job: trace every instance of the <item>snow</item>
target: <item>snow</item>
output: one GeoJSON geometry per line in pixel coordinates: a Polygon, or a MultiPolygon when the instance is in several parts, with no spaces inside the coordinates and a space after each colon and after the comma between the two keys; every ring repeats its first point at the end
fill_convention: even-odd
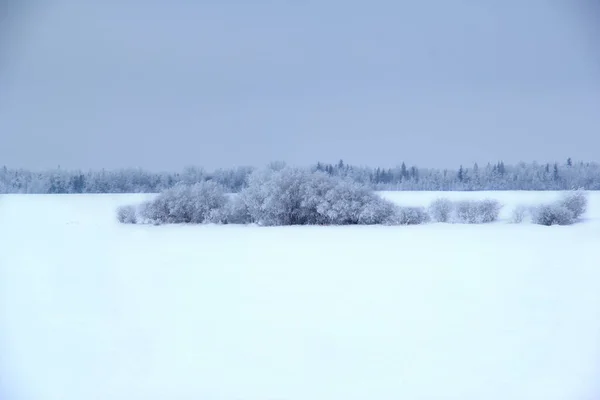
{"type": "Polygon", "coordinates": [[[487,225],[428,224],[423,226],[289,227],[263,228],[248,226],[142,226],[117,224],[115,207],[144,200],[148,195],[8,195],[0,197],[0,400],[143,399],[285,400],[380,399],[597,399],[600,393],[597,377],[600,370],[600,256],[600,193],[592,193],[589,211],[581,224],[562,227],[508,224],[507,219],[515,205],[551,201],[559,194],[544,192],[437,193],[395,192],[382,195],[404,205],[426,205],[435,198],[496,198],[505,205],[499,222],[487,225]]]}

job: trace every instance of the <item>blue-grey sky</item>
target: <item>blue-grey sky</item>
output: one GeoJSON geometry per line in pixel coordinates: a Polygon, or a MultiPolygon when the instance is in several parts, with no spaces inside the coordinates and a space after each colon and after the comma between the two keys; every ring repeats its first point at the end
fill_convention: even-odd
{"type": "Polygon", "coordinates": [[[186,165],[201,165],[208,168],[264,164],[273,159],[299,165],[341,159],[358,164],[393,166],[403,161],[421,166],[444,167],[499,160],[507,162],[575,159],[600,160],[600,46],[594,2],[541,0],[432,0],[410,1],[295,0],[265,1],[239,0],[155,1],[40,0],[4,16],[0,54],[0,164],[38,169],[60,165],[67,168],[97,168],[142,167],[155,170],[178,169],[186,165]]]}

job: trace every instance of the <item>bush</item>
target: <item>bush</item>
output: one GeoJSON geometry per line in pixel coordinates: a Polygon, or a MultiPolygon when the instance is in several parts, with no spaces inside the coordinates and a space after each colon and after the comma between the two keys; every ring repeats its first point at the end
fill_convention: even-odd
{"type": "Polygon", "coordinates": [[[576,222],[576,220],[584,214],[587,208],[587,200],[586,193],[581,190],[577,190],[564,195],[561,199],[552,204],[542,205],[533,209],[532,214],[532,221],[537,224],[546,226],[557,225],[570,225],[576,222]]]}
{"type": "Polygon", "coordinates": [[[529,212],[529,208],[525,206],[521,205],[515,208],[512,213],[511,218],[511,222],[514,223],[522,223],[525,219],[527,216],[529,212]]]}
{"type": "Polygon", "coordinates": [[[494,200],[486,199],[479,201],[460,201],[456,203],[454,209],[455,209],[454,222],[473,224],[486,223],[497,221],[501,207],[498,201],[494,200]]]}
{"type": "Polygon", "coordinates": [[[395,220],[394,216],[398,209],[396,205],[380,197],[364,185],[350,180],[331,176],[320,171],[311,172],[307,170],[286,167],[276,170],[272,168],[255,172],[248,178],[248,186],[240,195],[247,208],[251,220],[261,225],[335,225],[376,224],[390,223],[395,220]]]}
{"type": "Polygon", "coordinates": [[[398,207],[393,215],[386,222],[387,224],[392,225],[413,225],[428,223],[431,219],[429,215],[424,208],[420,207],[398,207]]]}
{"type": "Polygon", "coordinates": [[[306,203],[319,202],[311,219],[321,222],[325,224],[340,225],[358,224],[365,225],[383,224],[392,217],[397,207],[395,204],[380,197],[363,185],[358,183],[343,179],[326,177],[329,180],[327,189],[323,196],[313,195],[307,191],[306,203]]]}
{"type": "Polygon", "coordinates": [[[586,212],[587,206],[587,197],[585,192],[581,190],[576,190],[564,195],[559,204],[567,209],[572,212],[574,218],[577,219],[586,212]]]}
{"type": "Polygon", "coordinates": [[[454,206],[452,202],[448,199],[444,198],[440,198],[433,201],[429,207],[429,212],[432,219],[436,222],[449,222],[451,218],[454,206]]]}
{"type": "Polygon", "coordinates": [[[247,209],[252,221],[264,226],[285,225],[295,225],[307,223],[300,214],[302,210],[300,206],[302,190],[301,186],[308,178],[307,172],[299,169],[286,168],[278,169],[269,168],[252,173],[248,179],[248,186],[239,194],[247,209]]]}
{"type": "Polygon", "coordinates": [[[136,207],[131,205],[126,205],[128,206],[123,206],[118,208],[117,213],[117,218],[119,222],[129,224],[137,224],[137,214],[136,207]]]}
{"type": "Polygon", "coordinates": [[[557,204],[542,205],[535,208],[532,213],[532,221],[536,224],[548,226],[555,225],[569,225],[575,223],[575,217],[573,212],[563,205],[559,203],[555,203],[557,204]]]}
{"type": "Polygon", "coordinates": [[[223,208],[228,203],[222,186],[211,181],[206,181],[192,185],[186,185],[180,184],[163,192],[154,199],[141,205],[139,210],[139,214],[143,222],[156,224],[171,223],[193,223],[197,224],[211,222],[211,218],[215,218],[216,210],[223,208]]]}

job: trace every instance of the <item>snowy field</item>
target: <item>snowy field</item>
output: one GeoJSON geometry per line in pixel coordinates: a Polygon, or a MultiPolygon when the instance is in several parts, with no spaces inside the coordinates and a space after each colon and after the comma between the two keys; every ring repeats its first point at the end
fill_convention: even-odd
{"type": "Polygon", "coordinates": [[[557,193],[529,192],[460,193],[394,193],[382,194],[404,205],[427,205],[433,198],[496,198],[505,205],[499,222],[487,225],[430,224],[422,226],[378,227],[303,227],[261,228],[246,226],[142,226],[117,224],[114,211],[118,205],[141,201],[146,195],[7,195],[0,198],[0,400],[166,400],[324,400],[461,399],[594,400],[600,398],[600,193],[592,193],[584,222],[573,226],[551,227],[507,223],[511,210],[518,204],[532,204],[555,199],[557,193]]]}

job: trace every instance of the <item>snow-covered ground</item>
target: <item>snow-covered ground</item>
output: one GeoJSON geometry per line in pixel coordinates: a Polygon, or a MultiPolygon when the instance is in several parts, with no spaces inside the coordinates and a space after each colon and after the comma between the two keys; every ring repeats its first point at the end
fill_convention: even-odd
{"type": "Polygon", "coordinates": [[[507,219],[514,205],[552,200],[558,194],[537,192],[447,193],[384,193],[383,195],[406,205],[426,205],[435,197],[499,199],[506,206],[498,223],[477,226],[438,224],[403,227],[299,227],[263,228],[240,226],[122,226],[115,221],[114,207],[144,199],[145,195],[0,196],[0,400],[204,399],[209,400],[493,399],[592,400],[600,397],[600,193],[592,193],[584,223],[563,228],[508,224],[507,219]]]}

